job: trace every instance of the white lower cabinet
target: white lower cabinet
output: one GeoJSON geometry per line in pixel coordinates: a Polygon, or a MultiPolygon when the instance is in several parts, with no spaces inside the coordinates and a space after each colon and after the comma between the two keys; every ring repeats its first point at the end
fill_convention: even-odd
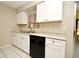
{"type": "Polygon", "coordinates": [[[22,36],[18,37],[19,39],[18,43],[18,47],[25,51],[25,52],[29,53],[29,42],[30,44],[29,39],[29,35],[20,35],[22,36]]]}
{"type": "MultiPolygon", "coordinates": [[[[45,45],[45,58],[64,58],[65,56],[65,41],[55,39],[51,38],[46,38],[45,45]]],[[[15,33],[13,33],[12,36],[12,44],[13,44],[23,50],[29,54],[30,54],[30,39],[29,34],[15,33]]]]}
{"type": "Polygon", "coordinates": [[[29,35],[27,34],[17,33],[13,36],[12,40],[12,44],[13,44],[26,52],[29,53],[29,49],[30,51],[29,47],[30,43],[29,40],[30,42],[29,35]]]}
{"type": "Polygon", "coordinates": [[[12,33],[12,37],[11,42],[12,44],[17,45],[17,41],[18,43],[17,38],[17,34],[16,33],[12,33]]]}
{"type": "Polygon", "coordinates": [[[64,58],[65,56],[65,41],[58,40],[49,38],[46,38],[45,49],[45,58],[64,58]]]}

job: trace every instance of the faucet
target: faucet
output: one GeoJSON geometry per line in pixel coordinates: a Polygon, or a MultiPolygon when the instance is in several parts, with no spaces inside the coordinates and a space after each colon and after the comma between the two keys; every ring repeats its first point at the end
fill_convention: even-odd
{"type": "Polygon", "coordinates": [[[30,33],[34,33],[35,32],[33,28],[31,26],[30,28],[30,33]]]}

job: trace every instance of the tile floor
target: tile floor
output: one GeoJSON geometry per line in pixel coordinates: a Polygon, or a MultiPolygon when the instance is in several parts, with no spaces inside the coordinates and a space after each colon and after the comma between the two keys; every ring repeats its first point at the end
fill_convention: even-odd
{"type": "Polygon", "coordinates": [[[10,45],[0,48],[0,58],[30,58],[30,56],[22,51],[11,45],[10,45]]]}

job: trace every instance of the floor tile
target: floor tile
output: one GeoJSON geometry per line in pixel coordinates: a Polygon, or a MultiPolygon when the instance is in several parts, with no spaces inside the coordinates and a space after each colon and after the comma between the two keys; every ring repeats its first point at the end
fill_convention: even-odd
{"type": "Polygon", "coordinates": [[[30,58],[30,56],[22,51],[14,47],[11,47],[17,54],[24,58],[30,58]]]}
{"type": "Polygon", "coordinates": [[[15,53],[10,53],[12,54],[7,54],[7,57],[10,58],[20,58],[20,56],[15,53]]]}
{"type": "Polygon", "coordinates": [[[0,49],[0,58],[2,58],[6,57],[2,51],[0,49]]]}
{"type": "Polygon", "coordinates": [[[3,48],[0,48],[0,58],[30,58],[30,56],[17,48],[11,45],[9,46],[7,46],[3,48]]]}

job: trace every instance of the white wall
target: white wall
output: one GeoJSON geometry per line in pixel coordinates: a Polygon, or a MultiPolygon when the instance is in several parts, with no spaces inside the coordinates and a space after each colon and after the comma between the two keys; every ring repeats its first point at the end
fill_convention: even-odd
{"type": "Polygon", "coordinates": [[[66,57],[73,57],[74,51],[74,45],[73,32],[73,22],[75,15],[74,14],[75,8],[74,7],[75,3],[72,1],[64,1],[64,6],[63,10],[64,8],[63,13],[63,25],[66,32],[67,39],[66,44],[66,57]]]}
{"type": "Polygon", "coordinates": [[[16,24],[16,11],[12,9],[11,9],[8,7],[4,5],[0,4],[0,46],[8,44],[10,40],[11,36],[10,37],[11,31],[18,31],[19,29],[16,24]]]}

